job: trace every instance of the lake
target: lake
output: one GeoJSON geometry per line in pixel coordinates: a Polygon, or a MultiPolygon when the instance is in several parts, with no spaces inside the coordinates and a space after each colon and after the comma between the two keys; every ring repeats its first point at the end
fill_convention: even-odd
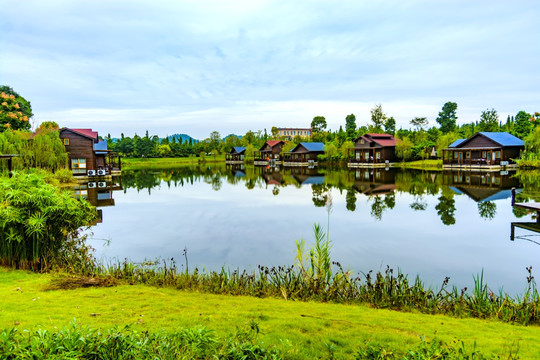
{"type": "MultiPolygon", "coordinates": [[[[471,289],[474,277],[482,272],[490,287],[495,292],[502,288],[508,293],[517,294],[525,290],[527,273],[525,267],[533,265],[533,275],[540,269],[540,233],[520,228],[515,228],[515,240],[510,240],[512,222],[535,223],[531,215],[511,208],[511,188],[524,186],[513,173],[499,172],[483,173],[408,171],[397,169],[345,169],[277,168],[222,166],[199,166],[168,170],[149,170],[127,171],[113,182],[93,183],[79,186],[75,194],[86,197],[97,206],[101,219],[91,230],[90,243],[96,250],[97,257],[103,261],[128,259],[135,262],[147,260],[174,258],[180,266],[185,263],[182,250],[186,249],[190,268],[217,270],[224,266],[231,269],[256,269],[257,265],[275,266],[293,264],[296,253],[295,240],[303,238],[309,244],[313,242],[313,224],[319,223],[330,232],[333,260],[356,272],[384,270],[388,266],[414,277],[418,274],[427,285],[439,287],[445,277],[450,276],[450,284],[471,289]]],[[[537,195],[536,185],[540,176],[532,174],[520,196],[537,195]]]]}

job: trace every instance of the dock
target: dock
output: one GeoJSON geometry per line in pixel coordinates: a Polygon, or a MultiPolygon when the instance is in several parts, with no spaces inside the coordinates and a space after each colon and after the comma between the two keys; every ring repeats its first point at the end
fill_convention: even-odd
{"type": "Polygon", "coordinates": [[[517,203],[515,202],[516,188],[512,188],[512,206],[515,207],[525,209],[531,211],[536,211],[537,213],[537,219],[536,217],[537,222],[540,222],[540,203],[535,202],[521,203],[517,203]]]}

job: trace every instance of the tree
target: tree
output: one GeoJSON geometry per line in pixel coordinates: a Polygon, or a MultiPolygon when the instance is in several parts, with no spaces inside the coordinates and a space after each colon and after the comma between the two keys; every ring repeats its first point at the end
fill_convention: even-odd
{"type": "Polygon", "coordinates": [[[327,128],[327,124],[326,120],[324,116],[315,116],[312,121],[311,123],[311,127],[313,132],[320,132],[326,129],[327,128]]]}
{"type": "Polygon", "coordinates": [[[30,103],[24,98],[14,91],[11,87],[5,86],[0,86],[0,131],[10,128],[14,130],[29,130],[31,126],[30,124],[30,120],[33,115],[30,103]]]}
{"type": "Polygon", "coordinates": [[[370,110],[371,116],[371,120],[373,124],[374,130],[378,132],[382,132],[382,129],[386,121],[387,117],[385,113],[383,112],[382,105],[378,103],[375,107],[370,110]]]}
{"type": "Polygon", "coordinates": [[[401,141],[396,144],[396,156],[404,161],[405,161],[411,158],[413,150],[413,144],[408,137],[404,137],[401,141]]]}
{"type": "Polygon", "coordinates": [[[385,121],[384,126],[385,132],[388,134],[394,135],[396,131],[396,122],[394,118],[392,117],[390,117],[385,121]]]}
{"type": "Polygon", "coordinates": [[[428,125],[428,121],[426,117],[416,117],[410,120],[410,124],[415,127],[416,127],[417,131],[424,130],[422,129],[428,125]]]}
{"type": "Polygon", "coordinates": [[[436,117],[436,122],[439,123],[441,132],[446,133],[454,130],[456,126],[456,122],[458,118],[456,114],[457,108],[457,103],[451,102],[447,102],[443,105],[441,113],[440,111],[437,118],[436,117]]]}
{"type": "Polygon", "coordinates": [[[353,212],[356,210],[356,200],[357,202],[356,194],[355,190],[351,189],[348,189],[346,195],[346,209],[353,212]]]}
{"type": "Polygon", "coordinates": [[[271,129],[271,133],[273,138],[277,139],[279,134],[279,128],[275,127],[274,125],[271,129]]]}
{"type": "Polygon", "coordinates": [[[350,140],[354,139],[356,131],[356,118],[354,114],[351,114],[346,116],[346,122],[345,127],[347,135],[347,138],[350,140]]]}
{"type": "Polygon", "coordinates": [[[210,151],[213,150],[218,149],[219,145],[221,141],[221,136],[219,132],[217,131],[212,131],[210,134],[210,151]]]}
{"type": "Polygon", "coordinates": [[[527,113],[523,111],[519,111],[515,118],[515,120],[512,133],[519,138],[523,139],[529,134],[533,127],[531,120],[532,115],[527,113]]]}
{"type": "Polygon", "coordinates": [[[494,109],[487,109],[481,113],[479,125],[478,124],[479,131],[490,132],[495,132],[499,130],[499,120],[497,111],[494,109]]]}

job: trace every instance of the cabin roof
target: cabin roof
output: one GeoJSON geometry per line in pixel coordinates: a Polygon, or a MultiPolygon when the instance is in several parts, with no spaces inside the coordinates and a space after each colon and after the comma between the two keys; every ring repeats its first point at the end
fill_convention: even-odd
{"type": "Polygon", "coordinates": [[[299,152],[294,150],[298,149],[301,146],[305,148],[308,152],[324,152],[324,144],[320,142],[302,142],[289,151],[289,153],[297,152],[299,152]]]}
{"type": "Polygon", "coordinates": [[[524,142],[520,139],[513,135],[507,132],[480,132],[478,133],[496,142],[502,146],[524,146],[524,142]]]}
{"type": "Polygon", "coordinates": [[[355,142],[360,139],[362,138],[363,139],[369,143],[374,142],[379,145],[385,147],[389,147],[396,146],[397,140],[395,137],[389,134],[384,133],[380,134],[369,133],[364,135],[363,135],[355,139],[355,142]]]}
{"type": "Polygon", "coordinates": [[[520,139],[513,135],[507,132],[479,132],[467,139],[459,139],[452,143],[448,148],[465,148],[466,144],[471,141],[471,140],[480,136],[486,137],[497,145],[503,147],[520,146],[524,146],[524,142],[520,139]]]}
{"type": "Polygon", "coordinates": [[[93,147],[96,154],[99,155],[103,155],[108,153],[108,146],[107,141],[102,140],[97,143],[95,143],[93,147]]]}
{"type": "Polygon", "coordinates": [[[63,128],[59,130],[61,131],[59,132],[66,131],[70,131],[77,134],[91,139],[95,141],[96,143],[98,140],[98,132],[92,131],[92,129],[77,129],[67,128],[63,128]]]}
{"type": "Polygon", "coordinates": [[[284,141],[282,140],[269,140],[264,143],[267,144],[271,147],[273,147],[279,144],[280,143],[284,143],[284,141]]]}
{"type": "Polygon", "coordinates": [[[240,154],[240,153],[245,151],[246,149],[246,147],[233,147],[232,151],[230,152],[234,152],[240,154]]]}

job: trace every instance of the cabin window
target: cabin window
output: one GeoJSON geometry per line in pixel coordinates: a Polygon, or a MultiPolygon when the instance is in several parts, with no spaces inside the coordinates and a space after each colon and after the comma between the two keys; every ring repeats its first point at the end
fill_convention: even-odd
{"type": "Polygon", "coordinates": [[[354,153],[356,154],[356,160],[360,160],[361,156],[361,153],[359,152],[354,153]]]}
{"type": "Polygon", "coordinates": [[[369,153],[367,152],[365,152],[364,155],[365,160],[368,160],[369,158],[369,153]]]}
{"type": "Polygon", "coordinates": [[[457,159],[458,158],[458,154],[459,153],[455,152],[452,154],[454,155],[454,159],[457,159]]]}
{"type": "Polygon", "coordinates": [[[363,144],[361,145],[365,144],[365,140],[363,139],[361,139],[360,142],[360,144],[363,144]]]}
{"type": "Polygon", "coordinates": [[[485,155],[487,155],[486,152],[487,151],[482,151],[482,156],[481,154],[482,159],[486,159],[487,156],[485,155]]]}
{"type": "Polygon", "coordinates": [[[471,155],[471,152],[466,152],[466,159],[470,159],[471,155]]]}
{"type": "Polygon", "coordinates": [[[69,138],[65,138],[64,140],[63,138],[63,144],[67,146],[68,145],[70,144],[69,138]]]}
{"type": "Polygon", "coordinates": [[[72,166],[72,172],[75,174],[86,174],[86,159],[84,158],[75,158],[71,160],[72,166]]]}
{"type": "Polygon", "coordinates": [[[382,153],[378,152],[376,154],[376,159],[379,160],[381,158],[381,154],[382,153]]]}
{"type": "Polygon", "coordinates": [[[496,158],[500,158],[501,157],[501,153],[502,152],[498,151],[496,153],[496,158]]]}

